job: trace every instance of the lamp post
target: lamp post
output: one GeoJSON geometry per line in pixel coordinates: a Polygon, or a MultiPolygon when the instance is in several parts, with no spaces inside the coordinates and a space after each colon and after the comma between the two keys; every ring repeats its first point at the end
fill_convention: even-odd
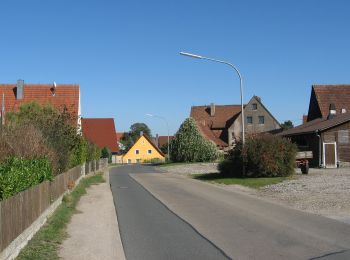
{"type": "Polygon", "coordinates": [[[168,160],[170,160],[170,144],[169,131],[169,127],[168,122],[165,117],[163,117],[156,115],[150,114],[146,114],[146,116],[157,118],[161,119],[162,120],[166,123],[167,131],[167,139],[168,141],[167,146],[168,156],[168,160]]]}
{"type": "Polygon", "coordinates": [[[214,59],[199,55],[184,52],[180,52],[181,55],[189,57],[198,59],[202,59],[220,63],[225,64],[229,66],[235,70],[239,77],[240,81],[240,91],[241,107],[241,111],[242,129],[242,140],[243,146],[245,143],[245,131],[244,133],[245,126],[245,122],[243,104],[243,82],[242,77],[239,71],[236,67],[236,66],[231,63],[221,60],[214,59]]]}

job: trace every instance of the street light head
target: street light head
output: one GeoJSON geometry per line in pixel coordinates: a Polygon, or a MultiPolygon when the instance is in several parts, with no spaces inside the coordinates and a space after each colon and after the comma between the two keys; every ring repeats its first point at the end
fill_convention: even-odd
{"type": "Polygon", "coordinates": [[[180,56],[181,55],[193,58],[202,59],[203,57],[202,56],[189,53],[184,52],[180,52],[180,56]]]}
{"type": "Polygon", "coordinates": [[[148,113],[149,114],[145,114],[146,116],[153,117],[153,115],[148,113]]]}

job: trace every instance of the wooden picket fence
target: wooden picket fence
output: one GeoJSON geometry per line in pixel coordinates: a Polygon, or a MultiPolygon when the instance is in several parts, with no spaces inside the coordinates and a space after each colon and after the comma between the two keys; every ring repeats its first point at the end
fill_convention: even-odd
{"type": "Polygon", "coordinates": [[[91,173],[98,169],[106,167],[109,163],[102,159],[99,161],[87,163],[86,164],[87,171],[80,166],[73,168],[66,172],[56,176],[53,181],[46,181],[40,184],[30,188],[6,200],[0,201],[0,253],[15,239],[37,219],[38,219],[45,210],[68,190],[69,185],[74,184],[82,175],[91,173]],[[95,165],[92,167],[89,165],[95,165]]]}

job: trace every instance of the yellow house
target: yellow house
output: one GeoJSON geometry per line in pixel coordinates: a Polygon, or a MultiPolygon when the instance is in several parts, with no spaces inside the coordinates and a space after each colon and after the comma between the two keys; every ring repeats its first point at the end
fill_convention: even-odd
{"type": "Polygon", "coordinates": [[[151,162],[151,160],[158,160],[162,161],[166,160],[164,155],[161,151],[152,141],[148,136],[144,135],[142,135],[123,157],[123,163],[136,163],[151,162]]]}

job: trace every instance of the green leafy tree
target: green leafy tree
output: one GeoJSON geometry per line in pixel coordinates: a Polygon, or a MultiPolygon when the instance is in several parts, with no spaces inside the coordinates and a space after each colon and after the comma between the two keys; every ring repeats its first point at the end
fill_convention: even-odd
{"type": "Polygon", "coordinates": [[[282,129],[285,130],[289,129],[294,128],[294,126],[291,120],[286,120],[288,121],[283,121],[285,122],[281,124],[282,129]]]}
{"type": "Polygon", "coordinates": [[[126,152],[127,151],[132,147],[139,138],[141,134],[142,133],[150,137],[151,137],[151,131],[147,125],[143,123],[135,123],[130,127],[130,131],[126,133],[125,132],[123,136],[120,140],[125,149],[124,151],[126,152]]]}
{"type": "Polygon", "coordinates": [[[213,161],[218,158],[218,151],[214,143],[204,138],[199,131],[195,121],[191,118],[187,118],[182,124],[179,129],[174,138],[170,143],[171,149],[171,160],[178,162],[196,162],[213,161]]]}
{"type": "MultiPolygon", "coordinates": [[[[166,143],[164,144],[160,147],[160,149],[164,154],[166,154],[168,153],[168,143],[166,143]]],[[[171,141],[170,142],[171,144],[171,141]]]]}

